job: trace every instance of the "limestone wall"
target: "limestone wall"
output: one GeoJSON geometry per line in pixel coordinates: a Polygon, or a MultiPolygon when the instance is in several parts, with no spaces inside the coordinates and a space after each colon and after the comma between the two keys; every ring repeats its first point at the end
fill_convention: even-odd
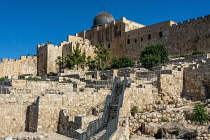
{"type": "Polygon", "coordinates": [[[183,96],[189,99],[197,100],[201,100],[210,99],[210,67],[209,63],[205,64],[197,64],[191,67],[187,68],[184,69],[184,81],[185,79],[184,86],[184,91],[183,96]]]}
{"type": "Polygon", "coordinates": [[[2,62],[0,62],[0,77],[11,76],[18,76],[24,74],[33,74],[31,75],[36,76],[37,70],[37,57],[35,56],[21,56],[20,59],[12,59],[2,58],[2,62]]]}
{"type": "Polygon", "coordinates": [[[132,106],[138,106],[139,110],[143,110],[143,108],[146,104],[148,109],[152,108],[152,104],[154,104],[158,99],[158,89],[149,84],[146,84],[141,87],[137,86],[139,85],[135,83],[131,83],[130,88],[126,88],[124,94],[124,98],[122,107],[120,111],[120,117],[125,117],[129,115],[132,106]]]}
{"type": "Polygon", "coordinates": [[[62,56],[62,51],[63,45],[66,43],[61,44],[61,46],[51,45],[53,44],[38,45],[37,48],[38,64],[37,71],[38,75],[49,74],[47,73],[53,72],[57,73],[58,71],[58,66],[55,61],[56,60],[58,56],[62,56]]]}
{"type": "Polygon", "coordinates": [[[21,96],[17,94],[18,95],[10,94],[0,94],[0,135],[10,134],[13,133],[17,132],[21,132],[25,131],[26,127],[26,116],[27,106],[31,105],[36,99],[36,96],[29,94],[22,94],[21,96]]]}
{"type": "Polygon", "coordinates": [[[161,74],[160,77],[158,85],[159,85],[159,91],[163,92],[171,96],[181,97],[181,94],[183,90],[183,70],[181,71],[174,71],[176,70],[172,71],[172,74],[161,74]]]}
{"type": "Polygon", "coordinates": [[[11,82],[11,86],[16,87],[36,87],[51,88],[73,88],[72,85],[73,87],[73,83],[60,83],[56,81],[38,81],[22,80],[12,80],[11,82]]]}
{"type": "Polygon", "coordinates": [[[38,116],[38,121],[37,132],[56,132],[59,118],[59,114],[61,109],[66,108],[69,112],[68,116],[84,116],[92,107],[93,106],[98,104],[102,102],[106,99],[106,96],[111,93],[110,92],[109,90],[101,90],[98,92],[89,91],[79,92],[78,93],[72,92],[66,93],[62,95],[56,94],[45,94],[44,96],[40,96],[38,102],[38,111],[39,109],[38,116]]]}
{"type": "Polygon", "coordinates": [[[59,117],[58,129],[58,133],[65,135],[65,136],[76,137],[80,134],[75,131],[75,130],[80,129],[84,130],[82,131],[86,131],[86,130],[90,122],[95,120],[98,119],[98,116],[68,116],[69,113],[68,113],[66,109],[62,109],[64,110],[61,110],[59,117]]]}

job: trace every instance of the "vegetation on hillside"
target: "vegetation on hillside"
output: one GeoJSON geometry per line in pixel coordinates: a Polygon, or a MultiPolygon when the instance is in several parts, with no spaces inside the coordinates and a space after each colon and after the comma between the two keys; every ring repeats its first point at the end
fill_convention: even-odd
{"type": "Polygon", "coordinates": [[[96,47],[95,51],[94,51],[96,55],[94,59],[95,61],[95,65],[97,70],[104,70],[108,65],[108,61],[110,58],[110,51],[102,46],[101,44],[97,44],[96,47]]]}
{"type": "Polygon", "coordinates": [[[206,54],[206,52],[202,51],[197,50],[199,51],[195,51],[191,54],[193,55],[202,54],[206,54]]]}
{"type": "Polygon", "coordinates": [[[56,63],[59,67],[59,71],[60,73],[63,68],[64,62],[64,61],[62,57],[60,56],[59,55],[55,61],[56,63]]]}
{"type": "Polygon", "coordinates": [[[164,44],[153,44],[146,46],[144,50],[142,51],[140,56],[140,60],[143,66],[144,67],[150,69],[154,66],[156,66],[160,64],[166,63],[166,62],[168,59],[168,50],[162,45],[164,44]]]}
{"type": "Polygon", "coordinates": [[[35,77],[28,77],[30,78],[26,78],[25,80],[34,81],[45,81],[47,80],[35,77]]]}
{"type": "Polygon", "coordinates": [[[191,115],[191,120],[196,123],[199,124],[203,124],[209,122],[210,117],[208,113],[207,115],[207,112],[204,106],[205,105],[203,105],[200,103],[196,103],[194,107],[192,117],[191,115]]]}
{"type": "Polygon", "coordinates": [[[8,79],[4,77],[2,77],[1,76],[0,81],[7,81],[8,79]]]}
{"type": "Polygon", "coordinates": [[[124,56],[120,57],[113,57],[110,67],[112,69],[116,69],[128,67],[132,67],[134,65],[134,61],[128,56],[124,56]]]}

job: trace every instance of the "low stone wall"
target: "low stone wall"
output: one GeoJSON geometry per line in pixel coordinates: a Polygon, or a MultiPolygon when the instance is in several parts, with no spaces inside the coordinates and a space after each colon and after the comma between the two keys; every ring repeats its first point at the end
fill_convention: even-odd
{"type": "Polygon", "coordinates": [[[0,94],[0,135],[4,135],[18,132],[22,132],[25,131],[26,127],[25,121],[26,123],[26,117],[27,107],[33,103],[36,99],[36,96],[35,96],[28,94],[22,94],[21,96],[19,95],[2,94],[1,96],[0,94]]]}
{"type": "Polygon", "coordinates": [[[201,100],[210,99],[210,63],[205,64],[205,63],[203,64],[198,64],[194,66],[187,68],[184,69],[184,83],[183,96],[189,99],[197,100],[201,100]]]}
{"type": "MultiPolygon", "coordinates": [[[[99,104],[105,100],[107,95],[110,94],[110,90],[99,90],[98,92],[94,92],[93,90],[88,91],[88,90],[83,91],[85,92],[70,92],[62,94],[46,94],[42,96],[39,96],[39,99],[37,104],[38,106],[38,117],[37,132],[56,132],[57,130],[58,123],[59,119],[59,114],[62,109],[65,108],[69,111],[68,116],[85,116],[89,111],[91,107],[96,105],[99,104]]],[[[83,123],[82,126],[85,126],[88,125],[83,123]]]]}
{"type": "Polygon", "coordinates": [[[140,86],[136,83],[130,83],[130,87],[126,88],[124,93],[124,97],[123,104],[120,110],[120,117],[124,117],[129,116],[131,107],[134,106],[138,106],[139,110],[143,110],[144,109],[143,106],[147,105],[151,105],[155,103],[157,101],[158,95],[158,89],[150,84],[141,85],[143,86],[139,87],[140,86]]]}
{"type": "Polygon", "coordinates": [[[79,129],[83,129],[81,130],[85,131],[91,121],[98,119],[98,116],[68,116],[68,114],[69,114],[67,109],[62,109],[60,112],[58,126],[58,133],[59,133],[63,135],[72,137],[76,137],[80,134],[75,131],[75,130],[79,129]]]}
{"type": "Polygon", "coordinates": [[[71,88],[73,87],[73,83],[61,83],[54,81],[37,81],[21,80],[12,80],[11,82],[11,86],[16,87],[37,87],[52,88],[71,88]]]}
{"type": "Polygon", "coordinates": [[[174,96],[180,97],[183,89],[183,70],[179,71],[172,70],[172,74],[162,74],[160,75],[158,83],[159,87],[159,91],[162,92],[163,92],[169,95],[174,96]]]}
{"type": "Polygon", "coordinates": [[[192,112],[193,108],[194,107],[184,106],[180,108],[170,108],[163,110],[151,112],[144,112],[135,114],[134,116],[130,115],[129,120],[130,131],[133,132],[140,128],[142,123],[153,123],[170,122],[177,122],[186,123],[186,112],[192,112]]]}

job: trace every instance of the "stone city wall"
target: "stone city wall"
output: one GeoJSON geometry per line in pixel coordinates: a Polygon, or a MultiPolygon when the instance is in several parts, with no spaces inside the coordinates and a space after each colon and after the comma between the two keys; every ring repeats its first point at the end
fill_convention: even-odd
{"type": "Polygon", "coordinates": [[[209,47],[210,45],[210,20],[210,15],[208,15],[204,17],[199,17],[195,19],[188,20],[174,25],[170,28],[167,42],[165,42],[166,47],[169,48],[170,52],[170,54],[174,55],[181,54],[191,54],[193,51],[198,50],[208,52],[210,51],[209,47]]]}
{"type": "Polygon", "coordinates": [[[18,76],[24,74],[33,74],[31,75],[36,76],[37,70],[37,57],[35,56],[21,56],[20,59],[12,59],[2,58],[2,62],[0,62],[0,77],[11,76],[18,76]]]}

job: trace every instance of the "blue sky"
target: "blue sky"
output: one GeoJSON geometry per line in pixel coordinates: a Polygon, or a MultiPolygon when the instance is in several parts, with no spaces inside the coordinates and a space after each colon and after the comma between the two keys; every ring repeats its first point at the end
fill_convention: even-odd
{"type": "Polygon", "coordinates": [[[168,20],[172,20],[178,22],[210,14],[210,0],[175,0],[171,1],[167,0],[98,0],[0,0],[0,49],[1,47],[0,58],[6,58],[19,59],[19,55],[36,54],[36,45],[39,43],[44,43],[47,41],[53,41],[56,46],[62,41],[65,41],[67,35],[72,35],[83,30],[87,30],[91,28],[94,17],[106,7],[106,11],[112,14],[116,20],[120,19],[121,17],[125,17],[130,20],[146,25],[150,25],[168,20]]]}

